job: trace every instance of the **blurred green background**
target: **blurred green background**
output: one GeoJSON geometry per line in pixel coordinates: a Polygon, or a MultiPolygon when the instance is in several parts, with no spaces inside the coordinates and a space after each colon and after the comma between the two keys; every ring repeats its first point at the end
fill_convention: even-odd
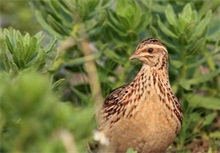
{"type": "Polygon", "coordinates": [[[68,153],[83,152],[88,152],[88,143],[92,142],[93,131],[96,127],[95,115],[102,104],[104,98],[111,90],[132,80],[139,70],[141,64],[137,62],[129,62],[129,57],[141,40],[150,37],[158,38],[167,46],[169,54],[169,71],[172,88],[181,102],[184,113],[184,119],[181,131],[173,144],[168,148],[167,152],[204,152],[215,153],[220,152],[220,39],[220,0],[184,0],[119,0],[11,0],[0,0],[0,133],[0,153],[9,153],[62,152],[68,153]]]}
{"type": "Polygon", "coordinates": [[[30,7],[30,1],[26,0],[11,0],[9,1],[5,0],[1,0],[0,3],[0,13],[1,21],[0,19],[1,25],[1,27],[4,28],[12,27],[19,30],[23,32],[27,32],[31,34],[34,34],[43,29],[37,21],[35,15],[35,11],[34,9],[30,7]]]}

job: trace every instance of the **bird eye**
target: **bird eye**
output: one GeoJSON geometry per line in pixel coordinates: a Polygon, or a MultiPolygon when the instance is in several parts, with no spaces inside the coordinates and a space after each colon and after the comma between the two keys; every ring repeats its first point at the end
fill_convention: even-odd
{"type": "Polygon", "coordinates": [[[153,51],[153,48],[149,48],[148,51],[150,53],[154,52],[153,51]]]}

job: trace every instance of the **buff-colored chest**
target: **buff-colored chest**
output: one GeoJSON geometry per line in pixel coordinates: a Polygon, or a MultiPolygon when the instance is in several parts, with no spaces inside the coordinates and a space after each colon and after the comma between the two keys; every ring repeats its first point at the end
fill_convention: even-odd
{"type": "Polygon", "coordinates": [[[110,143],[110,152],[114,152],[121,153],[125,152],[129,148],[133,148],[139,152],[148,153],[148,152],[153,153],[159,153],[164,152],[169,145],[173,142],[180,128],[180,124],[177,119],[174,115],[161,100],[158,95],[155,88],[151,87],[153,88],[149,88],[150,92],[144,90],[137,106],[135,103],[130,103],[123,115],[119,113],[119,116],[114,116],[116,121],[120,115],[120,120],[119,120],[113,124],[109,123],[109,128],[106,128],[104,132],[109,139],[110,143]]]}

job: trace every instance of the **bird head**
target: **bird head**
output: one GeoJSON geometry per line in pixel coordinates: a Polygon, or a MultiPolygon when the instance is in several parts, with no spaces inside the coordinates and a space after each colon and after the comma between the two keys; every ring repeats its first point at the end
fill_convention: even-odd
{"type": "Polygon", "coordinates": [[[160,68],[167,65],[168,55],[168,53],[166,48],[159,40],[152,38],[148,38],[150,39],[146,39],[140,42],[135,52],[130,56],[130,60],[134,59],[138,59],[139,60],[145,64],[150,65],[148,66],[153,67],[160,68]]]}

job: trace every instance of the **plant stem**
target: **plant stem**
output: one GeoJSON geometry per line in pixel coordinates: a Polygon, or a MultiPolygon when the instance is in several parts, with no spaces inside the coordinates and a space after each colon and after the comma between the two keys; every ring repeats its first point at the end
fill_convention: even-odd
{"type": "MultiPolygon", "coordinates": [[[[102,95],[100,82],[99,79],[98,72],[96,66],[95,60],[94,59],[92,60],[85,61],[84,67],[86,72],[87,72],[88,77],[88,81],[90,86],[92,98],[94,102],[95,111],[97,120],[99,121],[99,111],[102,105],[103,99],[102,95]]],[[[85,32],[85,28],[83,24],[80,24],[80,36],[79,36],[81,41],[78,41],[78,45],[82,52],[84,56],[84,57],[88,57],[92,55],[93,55],[92,50],[90,46],[90,43],[87,35],[85,32]]]]}
{"type": "Polygon", "coordinates": [[[116,82],[116,87],[120,86],[125,83],[125,77],[128,75],[126,75],[130,66],[130,61],[127,61],[124,66],[124,67],[122,74],[119,76],[119,80],[117,84],[116,82]]]}
{"type": "MultiPolygon", "coordinates": [[[[125,80],[127,79],[125,79],[127,75],[127,74],[129,71],[130,66],[131,62],[130,60],[126,60],[126,64],[125,62],[124,67],[122,74],[119,76],[119,80],[117,84],[116,82],[116,87],[121,86],[121,85],[126,83],[125,80]]],[[[131,54],[131,50],[132,52],[130,45],[127,50],[128,50],[129,56],[131,54]]]]}

